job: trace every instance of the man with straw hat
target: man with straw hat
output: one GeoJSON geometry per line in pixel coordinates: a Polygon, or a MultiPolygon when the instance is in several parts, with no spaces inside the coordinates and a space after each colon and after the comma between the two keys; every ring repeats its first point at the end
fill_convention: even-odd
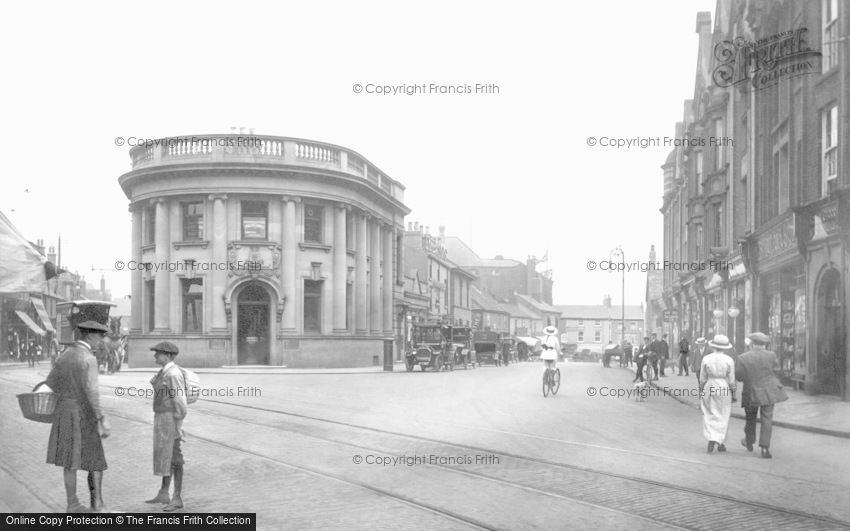
{"type": "Polygon", "coordinates": [[[67,504],[66,511],[70,513],[86,512],[90,509],[80,504],[76,492],[76,475],[78,470],[88,470],[88,483],[90,494],[91,512],[105,512],[101,489],[103,472],[107,467],[101,439],[109,436],[110,429],[99,403],[98,364],[92,352],[98,348],[109,329],[104,324],[89,320],[77,325],[77,340],[61,354],[46,380],[47,384],[59,397],[56,408],[48,445],[47,463],[63,467],[67,504]]]}
{"type": "Polygon", "coordinates": [[[725,442],[731,411],[731,404],[736,401],[735,397],[736,385],[734,361],[724,352],[732,347],[726,335],[716,334],[709,344],[713,351],[702,359],[700,370],[700,404],[703,415],[704,435],[708,441],[708,453],[712,453],[716,445],[719,452],[726,452],[725,442]]]}
{"type": "Polygon", "coordinates": [[[757,332],[749,336],[752,348],[740,356],[735,372],[736,379],[743,382],[742,399],[741,403],[746,415],[745,436],[740,442],[749,451],[753,451],[753,444],[756,440],[755,428],[757,417],[761,416],[761,428],[758,441],[762,458],[772,458],[769,448],[771,439],[774,404],[787,400],[788,396],[772,370],[780,365],[773,351],[765,350],[770,338],[764,333],[757,332]]]}

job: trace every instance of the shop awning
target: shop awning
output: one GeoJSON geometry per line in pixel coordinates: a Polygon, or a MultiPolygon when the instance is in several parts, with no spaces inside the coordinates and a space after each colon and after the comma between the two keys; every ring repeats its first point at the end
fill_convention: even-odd
{"type": "Polygon", "coordinates": [[[15,312],[20,319],[34,332],[40,336],[45,336],[46,332],[30,319],[28,315],[23,312],[19,310],[15,312]]]}
{"type": "Polygon", "coordinates": [[[41,299],[33,298],[31,300],[34,307],[46,331],[51,333],[55,333],[56,331],[53,326],[50,319],[42,300],[41,299]]]}
{"type": "Polygon", "coordinates": [[[533,348],[539,344],[540,344],[540,340],[536,338],[515,336],[516,339],[523,342],[524,343],[528,346],[533,348]]]}

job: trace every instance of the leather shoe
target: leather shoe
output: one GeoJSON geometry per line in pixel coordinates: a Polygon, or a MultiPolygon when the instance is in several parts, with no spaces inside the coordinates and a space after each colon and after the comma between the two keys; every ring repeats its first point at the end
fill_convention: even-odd
{"type": "Polygon", "coordinates": [[[772,455],[767,447],[761,447],[761,454],[762,458],[772,458],[772,455]]]}
{"type": "Polygon", "coordinates": [[[714,441],[710,441],[708,442],[707,451],[708,453],[712,453],[714,449],[716,443],[714,441]]]}
{"type": "Polygon", "coordinates": [[[718,452],[726,452],[727,450],[724,444],[719,444],[718,449],[717,447],[718,452]]]}
{"type": "Polygon", "coordinates": [[[753,444],[748,442],[747,442],[746,438],[742,438],[741,441],[742,446],[746,447],[748,452],[752,452],[753,450],[753,444]]]}

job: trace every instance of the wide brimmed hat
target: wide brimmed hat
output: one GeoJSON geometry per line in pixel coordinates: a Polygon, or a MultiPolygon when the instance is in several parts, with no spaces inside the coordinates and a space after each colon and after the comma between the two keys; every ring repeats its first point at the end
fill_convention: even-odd
{"type": "Polygon", "coordinates": [[[164,341],[160,343],[149,349],[156,352],[160,352],[168,354],[173,354],[175,355],[179,353],[179,348],[174,344],[168,341],[164,341]]]}
{"type": "Polygon", "coordinates": [[[77,325],[78,329],[89,331],[95,331],[99,332],[106,333],[110,332],[110,329],[106,326],[100,323],[94,321],[88,320],[77,325]]]}
{"type": "Polygon", "coordinates": [[[766,344],[770,342],[770,337],[765,334],[760,332],[756,332],[749,335],[748,338],[753,342],[766,344]]]}
{"type": "Polygon", "coordinates": [[[714,336],[711,342],[709,342],[709,346],[718,349],[724,350],[733,348],[727,336],[720,334],[714,336]]]}
{"type": "Polygon", "coordinates": [[[696,339],[696,344],[702,346],[700,345],[705,345],[707,342],[705,338],[703,337],[699,337],[701,338],[696,339]]]}
{"type": "Polygon", "coordinates": [[[556,335],[558,331],[556,327],[552,326],[548,326],[544,329],[544,333],[547,335],[556,335]]]}

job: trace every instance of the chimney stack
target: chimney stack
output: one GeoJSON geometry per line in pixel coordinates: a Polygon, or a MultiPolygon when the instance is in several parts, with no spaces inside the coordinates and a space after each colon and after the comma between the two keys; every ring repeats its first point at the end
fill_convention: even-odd
{"type": "Polygon", "coordinates": [[[426,235],[430,235],[430,226],[426,226],[425,229],[425,233],[426,235]]]}
{"type": "Polygon", "coordinates": [[[418,221],[414,223],[414,230],[419,231],[420,229],[418,221]]]}
{"type": "Polygon", "coordinates": [[[49,261],[55,265],[56,265],[56,256],[55,247],[50,245],[49,250],[47,257],[48,261],[49,261]]]}
{"type": "Polygon", "coordinates": [[[101,294],[105,294],[106,290],[105,278],[102,274],[100,281],[100,288],[101,294]]]}
{"type": "Polygon", "coordinates": [[[442,245],[445,241],[445,226],[440,224],[439,229],[439,241],[442,245]]]}
{"type": "Polygon", "coordinates": [[[612,300],[610,295],[606,295],[603,299],[603,305],[608,308],[611,308],[611,304],[612,300]]]}

